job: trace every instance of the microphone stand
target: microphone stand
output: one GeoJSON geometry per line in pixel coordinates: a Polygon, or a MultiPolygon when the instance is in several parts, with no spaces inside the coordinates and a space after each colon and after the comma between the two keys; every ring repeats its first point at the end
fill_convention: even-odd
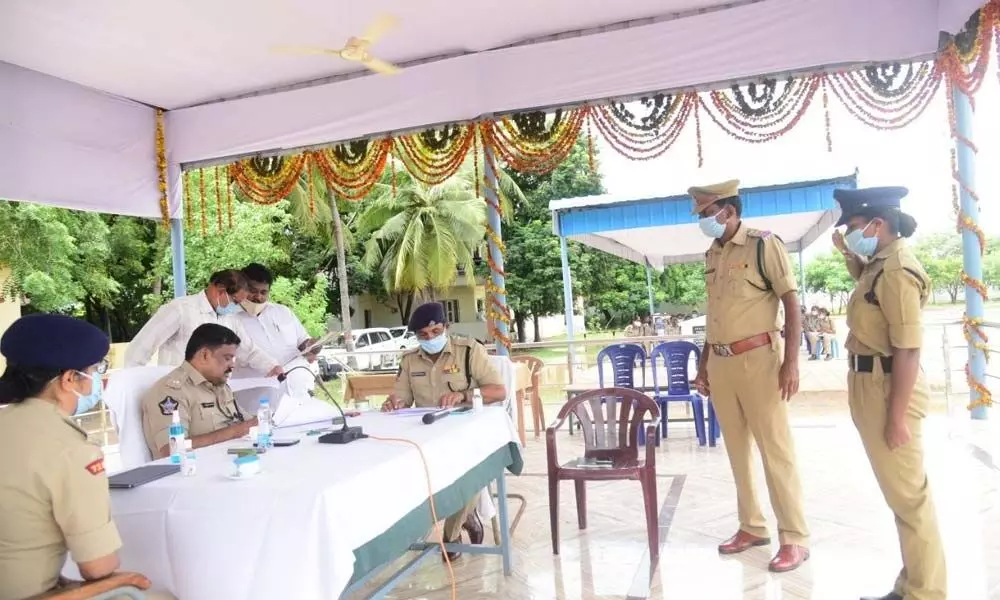
{"type": "MultiPolygon", "coordinates": [[[[279,382],[284,382],[289,374],[295,370],[302,369],[309,371],[313,377],[315,382],[323,391],[337,409],[341,416],[342,423],[342,427],[319,437],[319,443],[341,444],[345,444],[368,437],[364,434],[361,426],[348,427],[347,418],[345,413],[340,405],[329,391],[325,387],[324,383],[321,378],[314,373],[306,366],[300,365],[293,368],[277,377],[279,382]]],[[[336,425],[336,418],[332,421],[336,425]]]]}

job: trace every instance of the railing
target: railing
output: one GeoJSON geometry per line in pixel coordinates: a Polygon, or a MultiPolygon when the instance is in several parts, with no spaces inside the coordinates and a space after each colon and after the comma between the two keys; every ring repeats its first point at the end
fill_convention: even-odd
{"type": "MultiPolygon", "coordinates": [[[[968,404],[969,392],[965,369],[968,359],[968,345],[965,340],[961,321],[947,323],[941,326],[941,347],[944,360],[944,390],[948,416],[952,416],[965,410],[968,404]]],[[[1000,379],[998,368],[991,359],[1000,354],[1000,347],[990,343],[986,349],[987,355],[985,381],[979,382],[992,392],[996,385],[996,381],[1000,379]]],[[[985,321],[980,326],[987,334],[1000,330],[1000,323],[985,321]]],[[[992,340],[996,336],[989,335],[992,340]]]]}

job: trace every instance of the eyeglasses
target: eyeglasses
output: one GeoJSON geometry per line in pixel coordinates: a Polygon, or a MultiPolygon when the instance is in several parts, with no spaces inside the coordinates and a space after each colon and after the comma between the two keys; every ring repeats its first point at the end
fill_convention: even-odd
{"type": "Polygon", "coordinates": [[[109,368],[109,360],[105,359],[95,365],[95,372],[102,375],[106,374],[109,368]]]}

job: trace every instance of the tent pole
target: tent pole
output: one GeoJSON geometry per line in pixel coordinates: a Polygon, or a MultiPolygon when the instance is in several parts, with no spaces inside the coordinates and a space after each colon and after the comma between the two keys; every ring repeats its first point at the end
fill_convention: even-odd
{"type": "MultiPolygon", "coordinates": [[[[496,164],[493,150],[487,139],[483,139],[484,163],[484,189],[487,205],[488,230],[492,230],[497,236],[488,235],[488,248],[491,260],[491,275],[490,306],[487,312],[493,312],[499,315],[509,315],[505,291],[504,258],[502,250],[497,242],[502,240],[498,174],[495,170],[496,164]]],[[[502,340],[509,340],[509,321],[503,318],[493,318],[492,322],[496,331],[502,339],[493,339],[497,355],[506,356],[510,354],[508,344],[502,340]]]]}
{"type": "MultiPolygon", "coordinates": [[[[970,98],[955,84],[952,91],[955,110],[955,129],[953,135],[957,152],[958,174],[961,211],[975,226],[979,224],[979,210],[977,202],[971,191],[975,189],[975,152],[972,146],[973,109],[970,98]]],[[[977,235],[970,228],[962,227],[963,269],[971,280],[982,280],[982,255],[977,235]]],[[[968,341],[968,363],[972,381],[984,386],[986,356],[983,351],[976,346],[985,343],[976,327],[970,327],[968,341]]],[[[967,317],[973,321],[982,319],[984,315],[983,299],[973,286],[965,285],[965,304],[967,317]]],[[[987,407],[977,406],[970,410],[971,418],[977,420],[987,420],[987,407]]],[[[970,386],[970,403],[979,401],[979,393],[970,386]]]]}
{"type": "Polygon", "coordinates": [[[183,223],[182,219],[178,218],[170,219],[170,232],[172,261],[174,281],[174,295],[176,299],[187,295],[184,240],[183,223]]]}
{"type": "Polygon", "coordinates": [[[647,288],[649,309],[649,313],[651,318],[655,311],[654,306],[654,298],[652,282],[651,268],[647,260],[645,267],[646,271],[647,288]]]}
{"type": "Polygon", "coordinates": [[[560,236],[560,251],[563,285],[565,318],[567,339],[569,347],[568,353],[569,361],[568,379],[571,384],[573,381],[573,371],[575,363],[574,330],[573,324],[574,314],[571,273],[568,253],[568,244],[565,236],[560,236]]]}
{"type": "Polygon", "coordinates": [[[800,305],[805,305],[805,295],[806,291],[805,284],[804,261],[802,248],[798,253],[799,281],[799,293],[800,305]]]}

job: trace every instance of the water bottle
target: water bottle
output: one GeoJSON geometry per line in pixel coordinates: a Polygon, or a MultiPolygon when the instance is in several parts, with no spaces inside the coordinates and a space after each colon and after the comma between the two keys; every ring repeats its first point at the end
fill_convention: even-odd
{"type": "Polygon", "coordinates": [[[257,430],[257,439],[256,443],[259,449],[266,449],[271,447],[271,412],[269,404],[269,400],[265,397],[260,400],[257,416],[258,421],[257,430]]]}
{"type": "Polygon", "coordinates": [[[478,412],[482,410],[483,406],[483,399],[480,388],[477,388],[473,390],[472,405],[474,412],[478,412]]]}
{"type": "Polygon", "coordinates": [[[168,431],[169,438],[170,460],[172,464],[181,464],[182,460],[182,454],[186,452],[186,440],[184,428],[180,421],[179,408],[172,413],[171,424],[168,431]]]}
{"type": "Polygon", "coordinates": [[[185,442],[185,450],[181,464],[181,473],[185,476],[192,476],[196,474],[197,470],[196,456],[193,447],[193,441],[188,438],[185,442]]]}

